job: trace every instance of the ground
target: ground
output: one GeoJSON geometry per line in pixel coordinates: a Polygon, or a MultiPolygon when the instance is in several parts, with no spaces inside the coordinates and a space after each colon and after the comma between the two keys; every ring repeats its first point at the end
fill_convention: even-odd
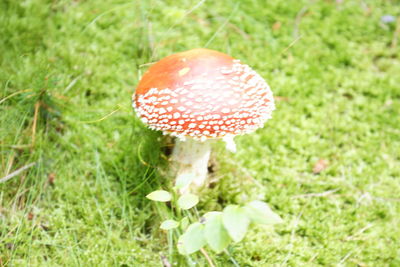
{"type": "MultiPolygon", "coordinates": [[[[165,234],[157,228],[162,219],[154,204],[143,196],[159,188],[169,188],[172,179],[166,175],[168,149],[165,137],[146,128],[135,116],[131,107],[131,96],[142,74],[152,62],[170,54],[198,47],[206,47],[227,53],[250,65],[268,81],[276,97],[277,108],[267,125],[253,134],[237,138],[238,150],[235,154],[226,151],[221,143],[217,145],[212,156],[214,185],[202,191],[199,211],[220,210],[225,206],[256,198],[265,200],[285,222],[272,228],[253,227],[244,240],[229,249],[234,259],[242,266],[400,266],[399,242],[400,236],[400,116],[400,6],[398,1],[272,1],[254,0],[232,1],[158,1],[85,1],[5,0],[0,3],[0,179],[29,164],[34,165],[0,185],[0,266],[161,266],[160,254],[169,254],[165,234]],[[381,20],[384,15],[397,16],[397,21],[381,20]]],[[[208,251],[217,266],[231,266],[231,262],[225,254],[216,255],[208,251]]],[[[200,267],[207,263],[200,253],[192,258],[200,267]]]]}

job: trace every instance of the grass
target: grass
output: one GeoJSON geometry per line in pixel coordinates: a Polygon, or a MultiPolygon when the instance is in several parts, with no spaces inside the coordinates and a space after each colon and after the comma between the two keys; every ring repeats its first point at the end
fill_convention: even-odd
{"type": "MultiPolygon", "coordinates": [[[[399,266],[400,212],[400,87],[400,21],[383,25],[379,18],[386,14],[400,16],[400,6],[397,1],[277,1],[248,0],[238,1],[43,1],[6,1],[0,2],[0,147],[0,178],[30,163],[34,166],[0,185],[0,266],[161,266],[160,254],[168,255],[166,236],[157,229],[161,220],[156,206],[144,198],[146,194],[170,183],[164,172],[166,167],[165,140],[160,134],[146,129],[133,114],[130,105],[131,95],[146,65],[172,53],[203,46],[228,53],[250,65],[268,81],[279,101],[272,120],[254,134],[237,138],[238,153],[232,154],[217,146],[213,155],[215,187],[203,191],[200,212],[219,210],[228,204],[239,203],[255,197],[265,199],[284,220],[284,224],[271,228],[252,228],[245,240],[229,250],[240,266],[399,266]],[[322,158],[329,163],[318,175],[312,172],[313,167],[322,158]]],[[[227,256],[210,254],[218,266],[231,266],[227,256]]],[[[194,258],[201,267],[207,263],[200,254],[194,258]]]]}

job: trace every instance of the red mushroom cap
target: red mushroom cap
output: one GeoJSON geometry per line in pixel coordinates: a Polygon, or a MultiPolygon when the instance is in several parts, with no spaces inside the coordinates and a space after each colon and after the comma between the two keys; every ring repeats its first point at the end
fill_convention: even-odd
{"type": "Polygon", "coordinates": [[[149,69],[143,76],[133,97],[133,105],[139,117],[153,129],[159,130],[177,136],[189,136],[195,138],[216,138],[247,133],[262,127],[265,121],[271,118],[271,113],[275,109],[273,95],[265,80],[248,66],[223,53],[207,49],[194,49],[172,55],[162,59],[153,65],[149,69]]]}

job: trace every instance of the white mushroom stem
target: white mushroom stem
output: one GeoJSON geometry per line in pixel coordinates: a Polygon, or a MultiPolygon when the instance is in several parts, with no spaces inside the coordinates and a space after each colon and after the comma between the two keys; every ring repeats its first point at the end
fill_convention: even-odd
{"type": "MultiPolygon", "coordinates": [[[[207,177],[208,171],[208,162],[210,157],[212,140],[210,139],[202,141],[195,140],[191,138],[177,138],[172,155],[172,159],[177,167],[176,181],[179,183],[188,184],[180,188],[180,192],[183,193],[191,190],[189,189],[203,186],[207,177]]],[[[233,135],[227,135],[222,140],[225,141],[227,150],[231,152],[236,152],[236,145],[233,139],[233,135]]]]}
{"type": "Polygon", "coordinates": [[[192,185],[196,187],[200,187],[204,185],[205,181],[208,171],[208,163],[210,155],[211,149],[211,140],[199,141],[189,138],[181,139],[177,138],[176,141],[175,146],[173,150],[172,159],[174,161],[178,168],[176,179],[176,181],[183,180],[187,180],[186,176],[187,177],[191,177],[191,185],[180,189],[181,193],[187,191],[192,185]]]}

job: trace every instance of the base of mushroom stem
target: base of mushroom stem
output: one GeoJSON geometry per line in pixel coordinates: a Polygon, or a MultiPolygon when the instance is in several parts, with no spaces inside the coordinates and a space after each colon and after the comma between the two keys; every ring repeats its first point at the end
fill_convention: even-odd
{"type": "Polygon", "coordinates": [[[172,159],[177,169],[176,181],[183,180],[187,177],[193,177],[193,178],[190,184],[180,189],[182,193],[194,190],[196,188],[203,186],[207,177],[208,171],[208,162],[210,157],[211,147],[212,140],[198,141],[190,138],[186,138],[185,140],[176,139],[175,147],[174,147],[172,155],[172,159]]]}

